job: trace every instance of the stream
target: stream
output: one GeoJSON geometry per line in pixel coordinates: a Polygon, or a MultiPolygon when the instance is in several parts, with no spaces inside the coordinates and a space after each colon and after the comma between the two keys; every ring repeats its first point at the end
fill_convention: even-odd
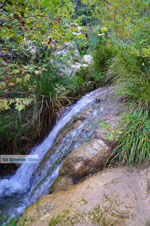
{"type": "Polygon", "coordinates": [[[68,108],[65,112],[63,116],[59,119],[54,127],[47,137],[45,138],[43,142],[36,147],[32,149],[30,155],[38,155],[38,163],[33,164],[25,163],[20,166],[14,175],[6,178],[0,178],[0,224],[2,223],[2,215],[13,216],[19,217],[25,211],[26,207],[34,203],[41,197],[49,193],[51,185],[53,184],[57,177],[61,166],[66,157],[74,150],[89,140],[93,133],[94,127],[98,125],[94,123],[94,118],[99,114],[99,110],[95,108],[96,102],[96,98],[103,93],[107,92],[107,88],[99,88],[82,97],[77,103],[68,108]],[[92,111],[92,115],[91,117],[81,121],[78,126],[73,127],[72,125],[76,117],[81,113],[90,106],[94,106],[92,111]]]}

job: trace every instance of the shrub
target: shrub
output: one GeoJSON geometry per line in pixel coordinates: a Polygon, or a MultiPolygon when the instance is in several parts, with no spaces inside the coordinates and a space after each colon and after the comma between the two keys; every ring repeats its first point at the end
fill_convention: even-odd
{"type": "Polygon", "coordinates": [[[111,45],[111,48],[108,44],[107,46],[106,42],[101,38],[100,37],[94,48],[93,53],[94,67],[96,71],[105,72],[106,72],[106,69],[107,71],[109,64],[110,66],[110,59],[112,59],[116,54],[116,50],[111,45]]]}
{"type": "Polygon", "coordinates": [[[117,82],[120,86],[121,88],[118,93],[125,95],[133,101],[136,101],[137,105],[141,105],[144,109],[149,110],[150,106],[150,50],[150,41],[148,37],[150,36],[150,30],[149,26],[145,25],[146,26],[142,28],[133,34],[132,39],[128,40],[121,40],[118,45],[117,54],[112,60],[107,74],[112,77],[114,77],[117,82]]]}

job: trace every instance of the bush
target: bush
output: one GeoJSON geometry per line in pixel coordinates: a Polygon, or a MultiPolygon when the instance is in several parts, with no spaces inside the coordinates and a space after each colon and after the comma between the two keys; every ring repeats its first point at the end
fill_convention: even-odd
{"type": "Polygon", "coordinates": [[[150,36],[150,30],[149,26],[145,25],[146,26],[142,28],[136,32],[134,32],[134,34],[130,40],[121,40],[118,45],[118,42],[117,45],[118,51],[117,55],[113,58],[107,74],[112,77],[114,77],[117,82],[120,86],[121,88],[119,91],[119,93],[127,96],[130,100],[135,101],[137,105],[141,105],[143,109],[150,110],[150,104],[150,51],[149,53],[150,47],[150,41],[148,37],[150,36]]]}
{"type": "Polygon", "coordinates": [[[116,51],[111,45],[111,47],[107,45],[105,41],[101,38],[100,37],[94,48],[93,53],[94,67],[96,71],[99,71],[103,73],[106,72],[110,64],[110,60],[116,55],[116,51]]]}

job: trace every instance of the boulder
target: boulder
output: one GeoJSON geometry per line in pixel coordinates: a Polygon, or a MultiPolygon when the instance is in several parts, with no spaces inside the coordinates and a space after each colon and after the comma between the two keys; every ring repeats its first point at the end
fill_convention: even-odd
{"type": "Polygon", "coordinates": [[[53,66],[58,68],[59,66],[58,73],[61,75],[65,75],[69,76],[71,75],[75,75],[77,71],[78,71],[82,68],[80,67],[86,67],[90,64],[91,64],[93,60],[91,55],[84,55],[83,59],[81,59],[81,57],[76,45],[75,44],[74,42],[70,43],[65,43],[61,46],[59,46],[53,54],[54,56],[51,62],[53,65],[53,66]]]}
{"type": "Polygon", "coordinates": [[[74,70],[74,74],[77,70],[78,72],[81,68],[81,67],[85,68],[89,66],[88,65],[92,64],[93,60],[92,56],[90,55],[84,55],[84,56],[80,63],[77,62],[71,65],[72,70],[74,70]]]}
{"type": "Polygon", "coordinates": [[[103,168],[105,163],[107,159],[110,154],[110,148],[100,139],[93,139],[93,140],[84,144],[71,153],[64,162],[59,172],[59,175],[62,176],[66,176],[78,179],[80,179],[87,175],[91,174],[103,168]]]}
{"type": "Polygon", "coordinates": [[[77,64],[80,60],[80,54],[76,47],[75,43],[65,43],[61,46],[57,47],[56,51],[53,53],[53,57],[51,61],[52,65],[57,68],[58,68],[58,73],[61,75],[65,75],[69,76],[73,74],[75,74],[77,69],[72,67],[72,65],[77,64]]]}

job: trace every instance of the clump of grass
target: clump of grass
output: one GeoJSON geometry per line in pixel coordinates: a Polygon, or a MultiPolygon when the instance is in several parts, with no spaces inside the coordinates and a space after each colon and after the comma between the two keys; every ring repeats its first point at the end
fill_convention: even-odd
{"type": "Polygon", "coordinates": [[[138,59],[133,55],[128,54],[124,57],[121,52],[120,54],[119,54],[113,58],[112,63],[107,73],[110,77],[114,77],[114,80],[119,84],[120,88],[118,91],[118,94],[123,95],[125,95],[130,101],[135,102],[137,106],[140,105],[143,109],[148,110],[149,110],[150,106],[150,84],[149,75],[139,68],[137,64],[138,59]]]}
{"type": "Polygon", "coordinates": [[[77,83],[78,86],[81,93],[81,89],[82,91],[83,89],[84,93],[86,92],[84,90],[90,90],[95,89],[95,88],[100,86],[101,83],[102,85],[103,80],[103,76],[101,72],[100,71],[96,71],[93,67],[93,65],[88,65],[90,66],[83,68],[85,67],[81,67],[80,71],[78,71],[72,80],[77,83]],[[92,89],[92,85],[93,83],[93,87],[92,89]]]}
{"type": "Polygon", "coordinates": [[[121,122],[122,134],[119,141],[118,142],[115,147],[109,160],[112,163],[120,163],[135,164],[139,164],[150,160],[150,132],[149,134],[150,128],[150,122],[148,114],[148,112],[136,112],[135,110],[135,112],[127,114],[124,115],[121,122]]]}
{"type": "Polygon", "coordinates": [[[94,67],[96,71],[105,72],[107,71],[109,64],[110,66],[110,61],[116,54],[116,50],[111,45],[111,47],[108,45],[106,43],[101,37],[96,43],[95,48],[94,46],[93,53],[94,67]]]}

